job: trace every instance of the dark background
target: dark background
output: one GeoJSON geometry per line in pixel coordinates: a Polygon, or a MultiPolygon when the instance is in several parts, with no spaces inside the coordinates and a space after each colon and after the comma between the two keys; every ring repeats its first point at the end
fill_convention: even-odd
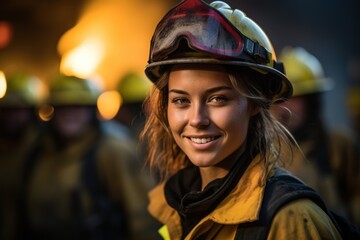
{"type": "MultiPolygon", "coordinates": [[[[359,0],[227,0],[232,7],[241,9],[251,18],[261,26],[272,42],[277,53],[285,46],[302,46],[317,57],[323,64],[326,76],[333,78],[336,84],[335,89],[324,95],[325,105],[324,115],[330,126],[339,127],[348,127],[347,111],[345,101],[347,88],[354,82],[359,82],[360,56],[359,51],[360,33],[359,0]]],[[[75,25],[84,6],[91,0],[0,0],[0,20],[12,25],[12,39],[6,46],[0,47],[0,70],[14,69],[21,67],[45,77],[58,68],[60,57],[57,51],[57,45],[60,37],[69,29],[75,25]]],[[[138,14],[147,14],[146,9],[139,9],[138,14]]],[[[172,4],[178,2],[164,0],[164,4],[172,4]]],[[[124,2],[133,0],[121,0],[124,2]]],[[[131,19],[129,19],[129,25],[131,25],[131,19]]]]}
{"type": "Polygon", "coordinates": [[[322,63],[326,76],[332,78],[335,82],[335,88],[331,91],[324,94],[324,99],[325,105],[324,116],[330,126],[334,127],[347,128],[349,123],[347,115],[346,98],[346,90],[353,84],[359,85],[360,81],[360,8],[360,2],[356,0],[300,0],[273,0],[269,1],[253,0],[230,0],[232,5],[244,10],[248,16],[257,22],[263,29],[271,40],[277,53],[285,46],[302,46],[317,57],[322,63]]]}

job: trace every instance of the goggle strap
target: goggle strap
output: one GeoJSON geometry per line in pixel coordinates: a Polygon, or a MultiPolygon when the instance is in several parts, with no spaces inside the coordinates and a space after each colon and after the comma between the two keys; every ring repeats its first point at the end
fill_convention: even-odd
{"type": "Polygon", "coordinates": [[[245,46],[244,50],[245,48],[246,53],[250,54],[252,56],[257,59],[259,59],[264,63],[269,63],[268,52],[268,51],[257,42],[255,42],[245,36],[243,36],[244,38],[245,46]]]}

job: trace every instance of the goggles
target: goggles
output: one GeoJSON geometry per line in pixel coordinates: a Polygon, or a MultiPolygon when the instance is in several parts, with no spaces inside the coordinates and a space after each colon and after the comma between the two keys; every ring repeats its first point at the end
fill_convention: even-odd
{"type": "Polygon", "coordinates": [[[258,43],[253,41],[244,35],[225,17],[218,11],[201,0],[185,0],[169,11],[159,23],[152,38],[151,43],[150,56],[149,63],[160,61],[167,59],[169,55],[173,53],[178,49],[181,39],[186,39],[189,47],[194,50],[213,55],[217,58],[224,59],[229,59],[254,63],[263,64],[269,63],[272,59],[271,53],[258,43]]]}

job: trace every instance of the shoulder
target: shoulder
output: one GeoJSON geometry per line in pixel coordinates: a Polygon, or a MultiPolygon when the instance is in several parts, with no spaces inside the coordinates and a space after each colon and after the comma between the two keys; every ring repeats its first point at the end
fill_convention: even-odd
{"type": "Polygon", "coordinates": [[[171,217],[172,219],[172,216],[177,215],[175,210],[168,205],[164,194],[164,187],[165,183],[161,183],[158,185],[150,191],[148,195],[149,197],[150,202],[148,208],[148,210],[152,216],[159,220],[160,222],[164,223],[168,222],[171,217]]]}
{"type": "Polygon", "coordinates": [[[314,202],[308,199],[301,199],[290,202],[282,207],[275,216],[272,222],[268,237],[268,239],[341,239],[341,238],[336,228],[327,214],[314,202]]]}

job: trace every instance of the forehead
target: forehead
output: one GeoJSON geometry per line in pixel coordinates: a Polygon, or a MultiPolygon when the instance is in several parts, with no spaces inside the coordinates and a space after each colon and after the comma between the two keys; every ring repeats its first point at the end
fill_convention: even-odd
{"type": "Polygon", "coordinates": [[[194,80],[206,79],[210,80],[214,78],[218,78],[220,80],[229,79],[229,73],[226,69],[226,68],[221,65],[209,64],[190,64],[186,63],[188,64],[177,64],[171,67],[170,71],[169,72],[169,80],[171,79],[182,80],[190,78],[194,80]]]}
{"type": "Polygon", "coordinates": [[[224,86],[231,87],[231,83],[229,78],[229,74],[224,68],[219,66],[199,65],[184,65],[180,66],[176,66],[170,71],[169,80],[169,88],[176,87],[196,88],[195,87],[199,88],[217,87],[221,85],[224,86]]]}

